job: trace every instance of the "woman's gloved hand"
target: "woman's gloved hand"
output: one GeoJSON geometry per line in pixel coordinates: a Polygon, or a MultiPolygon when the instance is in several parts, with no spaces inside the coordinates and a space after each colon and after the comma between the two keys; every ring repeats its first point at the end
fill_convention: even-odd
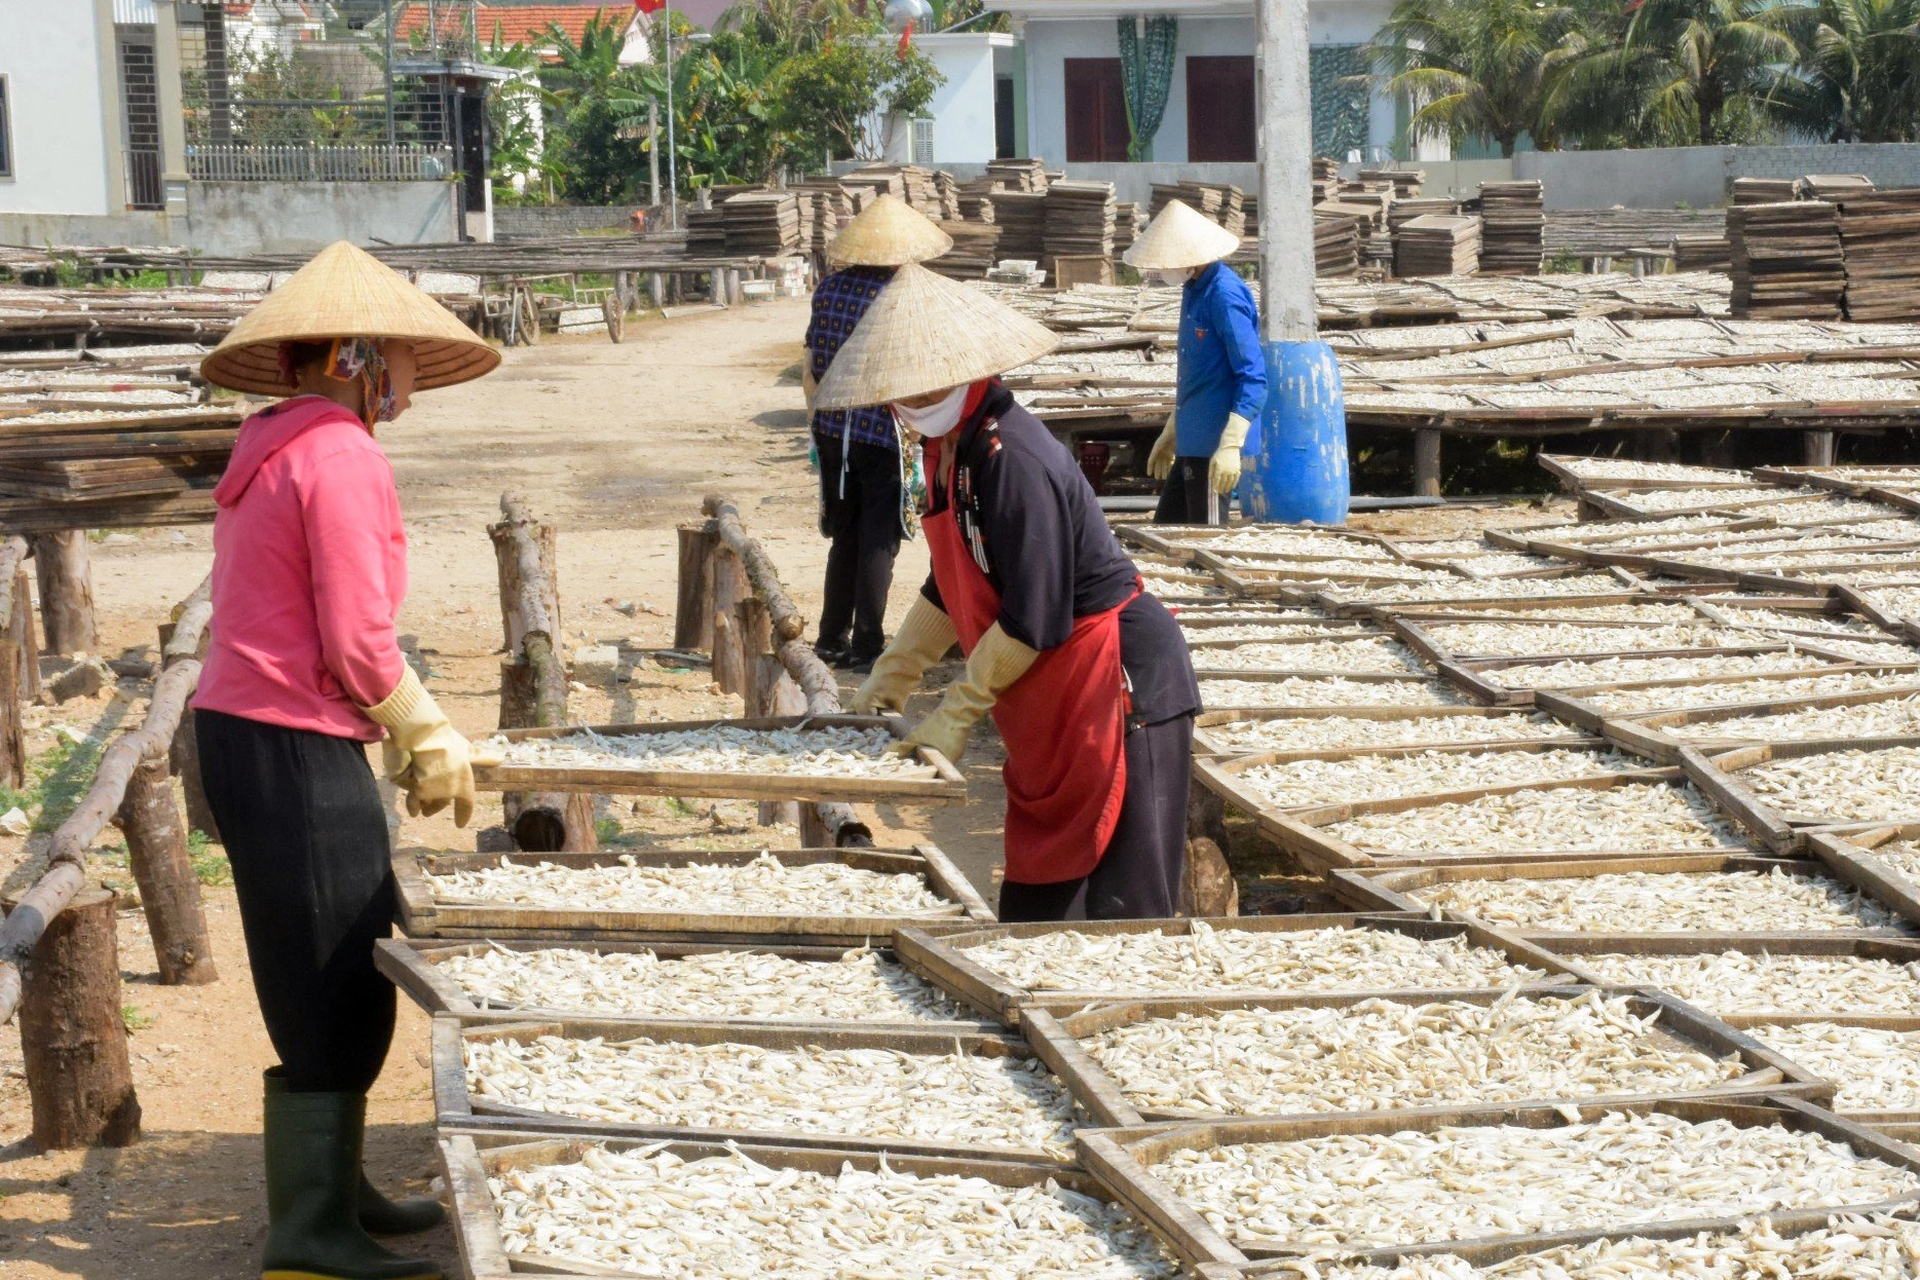
{"type": "Polygon", "coordinates": [[[995,623],[981,637],[968,660],[966,676],[949,687],[936,710],[920,722],[903,742],[893,748],[904,755],[917,746],[931,748],[957,763],[965,750],[974,725],[991,710],[1003,692],[1025,674],[1038,657],[1038,651],[1010,637],[995,623]]]}
{"type": "Polygon", "coordinates": [[[464,828],[471,819],[474,803],[473,765],[498,763],[497,754],[477,750],[452,726],[409,666],[395,690],[378,705],[361,709],[369,719],[387,729],[388,736],[383,746],[383,759],[388,779],[407,791],[409,814],[431,816],[452,805],[456,825],[464,828]]]}
{"type": "Polygon", "coordinates": [[[1147,465],[1147,473],[1150,479],[1163,480],[1170,475],[1176,456],[1176,412],[1169,413],[1165,427],[1151,449],[1147,465]]]}
{"type": "Polygon", "coordinates": [[[918,686],[927,668],[940,659],[958,638],[950,617],[924,596],[918,595],[889,646],[873,664],[870,674],[853,695],[848,710],[856,715],[904,711],[907,699],[918,686]]]}
{"type": "Polygon", "coordinates": [[[1239,481],[1242,473],[1242,448],[1250,431],[1251,421],[1238,414],[1229,414],[1218,446],[1211,458],[1209,466],[1210,487],[1215,494],[1230,494],[1239,481]]]}

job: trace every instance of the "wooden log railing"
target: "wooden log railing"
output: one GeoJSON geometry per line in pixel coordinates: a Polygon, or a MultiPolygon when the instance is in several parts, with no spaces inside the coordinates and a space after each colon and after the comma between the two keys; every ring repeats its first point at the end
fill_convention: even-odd
{"type": "Polygon", "coordinates": [[[51,838],[47,872],[13,903],[0,927],[0,1023],[20,1012],[24,1065],[33,1106],[33,1139],[43,1150],[97,1144],[122,1145],[138,1138],[140,1111],[133,1085],[122,1018],[113,893],[84,890],[87,848],[112,822],[124,829],[163,983],[206,983],[216,978],[198,884],[187,853],[185,829],[173,800],[169,758],[202,666],[196,654],[212,610],[200,606],[205,584],[181,609],[167,644],[176,659],[158,675],[143,723],[114,741],[101,755],[92,786],[51,838]]]}
{"type": "MultiPolygon", "coordinates": [[[[681,528],[680,587],[677,596],[676,647],[689,647],[687,640],[703,636],[712,649],[714,678],[724,691],[742,695],[748,716],[841,714],[836,679],[804,637],[808,625],[785,591],[772,561],[746,530],[736,506],[722,495],[709,495],[703,502],[705,525],[681,528]],[[688,617],[689,610],[705,610],[706,618],[688,617]],[[693,558],[695,550],[704,552],[704,561],[693,558]]],[[[845,803],[821,802],[798,807],[803,846],[871,847],[872,832],[845,803]]],[[[793,807],[762,805],[762,822],[786,820],[793,807]]]]}
{"type": "MultiPolygon", "coordinates": [[[[557,531],[531,515],[526,499],[512,492],[501,495],[502,520],[487,530],[496,550],[506,651],[501,668],[501,728],[555,727],[571,723],[568,705],[568,681],[561,651],[556,563],[557,531]]],[[[508,793],[502,798],[508,830],[521,850],[590,852],[598,849],[592,796],[578,793],[508,793]]]]}

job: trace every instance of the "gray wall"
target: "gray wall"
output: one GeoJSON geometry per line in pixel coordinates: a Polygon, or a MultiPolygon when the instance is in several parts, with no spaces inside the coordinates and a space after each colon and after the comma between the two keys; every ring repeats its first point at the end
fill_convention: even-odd
{"type": "Polygon", "coordinates": [[[1725,203],[1735,177],[1793,178],[1812,173],[1864,173],[1880,188],[1920,187],[1920,144],[1823,144],[1798,146],[1677,148],[1600,152],[1532,152],[1515,155],[1513,177],[1542,179],[1547,209],[1603,208],[1618,204],[1641,208],[1670,208],[1682,202],[1699,208],[1725,203]]]}
{"type": "Polygon", "coordinates": [[[496,206],[494,212],[494,231],[497,238],[547,238],[567,236],[582,232],[615,229],[624,231],[630,228],[630,215],[639,205],[615,206],[496,206]]]}
{"type": "Polygon", "coordinates": [[[455,187],[449,182],[189,182],[185,217],[131,212],[100,217],[0,213],[0,242],[26,244],[115,244],[184,245],[199,253],[240,255],[256,252],[302,252],[316,250],[341,238],[363,244],[374,238],[392,243],[446,242],[456,238],[455,187]]]}

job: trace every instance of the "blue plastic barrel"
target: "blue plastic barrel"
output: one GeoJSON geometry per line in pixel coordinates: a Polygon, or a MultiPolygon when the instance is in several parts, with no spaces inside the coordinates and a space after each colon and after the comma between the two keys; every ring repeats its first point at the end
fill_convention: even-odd
{"type": "Polygon", "coordinates": [[[1348,514],[1350,487],[1343,391],[1338,363],[1328,343],[1318,342],[1265,342],[1268,394],[1258,431],[1253,466],[1240,485],[1241,510],[1249,519],[1263,522],[1343,524],[1348,514]]]}

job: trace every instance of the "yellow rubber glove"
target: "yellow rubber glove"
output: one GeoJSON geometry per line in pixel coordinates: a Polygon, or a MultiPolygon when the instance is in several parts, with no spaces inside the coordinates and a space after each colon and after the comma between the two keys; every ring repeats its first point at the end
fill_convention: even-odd
{"type": "Polygon", "coordinates": [[[949,687],[936,710],[922,721],[895,750],[905,753],[915,746],[929,747],[957,763],[965,751],[973,726],[989,712],[1004,691],[1024,675],[1039,656],[1038,651],[1010,637],[996,623],[983,634],[968,659],[966,676],[949,687]]]}
{"type": "Polygon", "coordinates": [[[463,827],[471,820],[474,803],[473,763],[498,763],[492,752],[478,753],[452,726],[409,666],[394,691],[377,705],[360,709],[368,718],[389,731],[383,754],[388,778],[408,792],[408,813],[430,816],[453,804],[455,825],[463,827]]]}
{"type": "Polygon", "coordinates": [[[1164,480],[1170,474],[1175,460],[1177,411],[1169,414],[1165,427],[1151,449],[1147,465],[1147,474],[1151,480],[1164,480]]]}
{"type": "Polygon", "coordinates": [[[1210,461],[1209,478],[1211,489],[1217,494],[1229,494],[1240,481],[1242,470],[1242,449],[1250,429],[1250,420],[1238,414],[1229,414],[1218,446],[1210,461]]]}
{"type": "Polygon", "coordinates": [[[940,659],[958,638],[951,618],[923,595],[918,595],[891,643],[874,663],[869,675],[853,696],[848,710],[855,714],[904,711],[907,699],[918,686],[927,668],[940,659]]]}

